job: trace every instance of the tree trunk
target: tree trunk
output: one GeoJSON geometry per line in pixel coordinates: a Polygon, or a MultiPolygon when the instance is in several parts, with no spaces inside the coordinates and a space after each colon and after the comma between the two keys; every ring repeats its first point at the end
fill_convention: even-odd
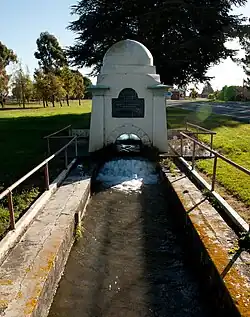
{"type": "Polygon", "coordinates": [[[52,104],[54,108],[55,106],[55,96],[53,94],[52,99],[52,104]]]}
{"type": "Polygon", "coordinates": [[[62,101],[60,99],[59,101],[61,108],[63,105],[62,106],[62,101]]]}
{"type": "Polygon", "coordinates": [[[81,106],[81,99],[79,97],[79,106],[81,106]]]}
{"type": "Polygon", "coordinates": [[[46,106],[44,98],[42,99],[43,105],[44,109],[46,106]]]}
{"type": "Polygon", "coordinates": [[[21,89],[22,103],[24,109],[25,107],[25,99],[24,86],[22,82],[21,88],[22,90],[21,89]]]}
{"type": "Polygon", "coordinates": [[[4,107],[4,103],[2,99],[0,99],[0,103],[2,107],[3,109],[4,107]]]}
{"type": "Polygon", "coordinates": [[[69,98],[68,93],[66,96],[67,106],[69,106],[69,98]]]}
{"type": "Polygon", "coordinates": [[[25,108],[25,98],[23,96],[22,101],[23,108],[25,108]]]}
{"type": "Polygon", "coordinates": [[[45,102],[46,102],[46,107],[48,107],[48,103],[47,98],[45,102]]]}

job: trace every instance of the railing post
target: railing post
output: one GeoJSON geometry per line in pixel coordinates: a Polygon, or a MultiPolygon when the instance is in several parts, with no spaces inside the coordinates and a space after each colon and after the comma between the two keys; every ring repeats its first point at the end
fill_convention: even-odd
{"type": "MultiPolygon", "coordinates": [[[[210,144],[210,148],[213,149],[213,135],[211,132],[211,139],[210,144]]],[[[210,153],[210,157],[212,157],[213,153],[211,151],[210,153]]]]}
{"type": "Polygon", "coordinates": [[[183,136],[181,133],[181,149],[180,154],[182,158],[183,156],[183,136]]]}
{"type": "Polygon", "coordinates": [[[186,131],[188,131],[188,122],[186,120],[186,131]]]}
{"type": "Polygon", "coordinates": [[[48,156],[50,156],[50,141],[48,137],[47,139],[47,146],[48,156]]]}
{"type": "Polygon", "coordinates": [[[78,138],[76,138],[75,141],[75,156],[77,159],[78,155],[78,138]]]}
{"type": "Polygon", "coordinates": [[[50,183],[49,178],[49,173],[48,164],[47,162],[44,168],[45,178],[45,189],[48,190],[49,190],[49,181],[50,183]]]}
{"type": "Polygon", "coordinates": [[[68,149],[66,146],[65,151],[65,169],[67,169],[68,165],[68,156],[67,149],[68,149]]]}
{"type": "Polygon", "coordinates": [[[215,187],[216,177],[217,164],[217,160],[218,158],[216,154],[215,154],[214,158],[213,173],[212,180],[211,191],[214,191],[215,187]]]}
{"type": "Polygon", "coordinates": [[[12,192],[10,191],[8,195],[8,207],[10,215],[10,226],[11,230],[14,230],[15,228],[15,217],[14,212],[13,201],[12,192]]]}
{"type": "Polygon", "coordinates": [[[192,170],[194,170],[195,166],[195,156],[196,144],[194,140],[193,148],[192,163],[192,170]]]}

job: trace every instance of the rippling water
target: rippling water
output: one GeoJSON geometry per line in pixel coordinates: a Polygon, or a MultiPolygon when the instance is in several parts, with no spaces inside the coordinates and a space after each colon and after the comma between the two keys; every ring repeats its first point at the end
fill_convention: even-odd
{"type": "Polygon", "coordinates": [[[99,177],[109,187],[95,194],[91,200],[82,223],[84,233],[82,239],[73,246],[67,265],[49,315],[51,317],[100,317],[130,317],[173,316],[177,317],[186,316],[209,316],[213,309],[211,303],[203,304],[200,299],[200,290],[198,282],[192,272],[184,263],[184,255],[185,251],[182,245],[183,235],[174,228],[169,202],[171,198],[168,194],[164,185],[159,183],[154,166],[150,162],[129,160],[129,162],[118,160],[106,164],[100,172],[99,177]],[[140,187],[130,184],[130,191],[122,183],[140,179],[140,187]],[[131,170],[123,171],[128,168],[131,163],[131,170]],[[117,183],[120,176],[120,185],[117,183]],[[149,185],[145,185],[149,179],[149,185]]]}
{"type": "Polygon", "coordinates": [[[116,159],[105,163],[105,164],[101,169],[98,175],[97,180],[102,181],[105,187],[112,187],[115,189],[123,191],[136,191],[140,190],[143,185],[157,184],[159,178],[156,169],[155,164],[152,163],[139,158],[135,159],[131,158],[132,159],[116,159]]]}

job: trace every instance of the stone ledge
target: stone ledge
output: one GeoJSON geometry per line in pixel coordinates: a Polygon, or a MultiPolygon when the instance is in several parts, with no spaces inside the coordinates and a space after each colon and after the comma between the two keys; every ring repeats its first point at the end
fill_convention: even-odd
{"type": "MultiPolygon", "coordinates": [[[[212,273],[215,278],[221,274],[233,256],[229,254],[229,251],[233,249],[237,241],[237,237],[233,230],[229,227],[220,215],[211,205],[207,199],[202,194],[198,188],[190,181],[186,175],[180,172],[174,175],[167,172],[165,174],[187,213],[186,218],[191,222],[207,252],[210,259],[215,266],[218,274],[212,273]]],[[[229,293],[241,316],[250,316],[250,270],[249,266],[250,260],[250,256],[248,252],[243,252],[237,260],[224,278],[224,284],[229,292],[229,293]]],[[[200,260],[202,265],[207,269],[209,266],[205,258],[200,260]]],[[[225,299],[226,298],[222,291],[217,300],[225,299]]],[[[217,289],[217,287],[210,285],[211,289],[217,289]]],[[[211,274],[207,270],[207,275],[211,274]]]]}
{"type": "Polygon", "coordinates": [[[58,176],[51,184],[48,191],[45,191],[31,206],[28,210],[23,216],[16,224],[16,229],[9,231],[6,235],[0,242],[0,266],[8,254],[15,246],[20,240],[22,236],[25,232],[36,216],[49,200],[51,196],[55,193],[58,187],[62,182],[68,174],[72,167],[75,163],[77,159],[73,159],[69,165],[67,169],[63,170],[58,176]]]}
{"type": "Polygon", "coordinates": [[[74,241],[74,237],[76,222],[76,214],[82,214],[89,197],[90,189],[90,179],[85,179],[79,175],[75,175],[73,171],[37,216],[20,241],[13,249],[2,264],[0,268],[0,316],[11,317],[20,317],[33,316],[40,317],[47,316],[51,303],[69,254],[72,245],[74,241]]]}

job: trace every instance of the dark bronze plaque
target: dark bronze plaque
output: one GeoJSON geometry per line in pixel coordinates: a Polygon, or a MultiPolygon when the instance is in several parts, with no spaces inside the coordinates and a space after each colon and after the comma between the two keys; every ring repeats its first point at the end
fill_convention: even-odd
{"type": "Polygon", "coordinates": [[[145,110],[144,99],[142,98],[138,98],[136,91],[130,88],[124,88],[120,93],[118,97],[119,98],[113,98],[112,101],[112,117],[119,118],[143,118],[144,116],[145,110]]]}

